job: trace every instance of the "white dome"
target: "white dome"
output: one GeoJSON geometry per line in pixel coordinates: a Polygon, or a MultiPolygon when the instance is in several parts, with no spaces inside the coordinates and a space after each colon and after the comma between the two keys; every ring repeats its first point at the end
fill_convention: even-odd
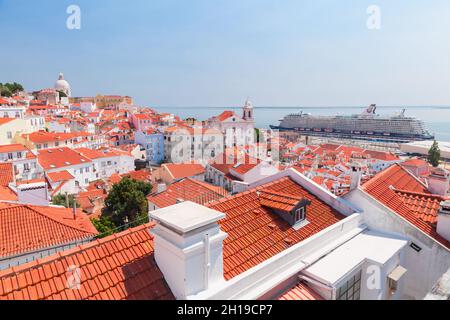
{"type": "Polygon", "coordinates": [[[62,91],[68,95],[70,95],[71,87],[70,89],[70,85],[64,78],[64,76],[61,72],[59,76],[59,77],[55,84],[55,90],[60,91],[62,91]]]}

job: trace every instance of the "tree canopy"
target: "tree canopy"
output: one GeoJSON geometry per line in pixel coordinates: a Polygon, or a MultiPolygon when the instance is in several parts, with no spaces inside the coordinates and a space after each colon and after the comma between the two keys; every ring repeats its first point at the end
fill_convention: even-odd
{"type": "Polygon", "coordinates": [[[4,84],[0,83],[0,95],[3,96],[10,97],[16,93],[24,91],[24,89],[22,85],[18,83],[14,82],[15,83],[6,83],[4,84]]]}
{"type": "Polygon", "coordinates": [[[151,184],[139,181],[125,177],[118,183],[114,185],[105,200],[105,206],[102,211],[102,222],[110,221],[119,231],[129,226],[132,227],[148,222],[148,203],[146,197],[151,191],[152,187],[151,184]]]}
{"type": "Polygon", "coordinates": [[[428,153],[428,162],[434,167],[438,167],[441,158],[441,154],[439,146],[437,141],[434,141],[428,153]]]}
{"type": "Polygon", "coordinates": [[[61,194],[58,195],[54,196],[52,199],[52,204],[57,205],[63,206],[67,208],[73,208],[74,202],[76,203],[76,208],[80,207],[80,206],[76,201],[74,197],[74,195],[68,195],[69,205],[68,207],[65,195],[61,194]]]}

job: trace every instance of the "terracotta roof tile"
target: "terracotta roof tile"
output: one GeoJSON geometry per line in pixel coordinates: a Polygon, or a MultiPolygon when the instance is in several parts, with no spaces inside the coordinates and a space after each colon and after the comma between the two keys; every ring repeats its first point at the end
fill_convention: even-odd
{"type": "Polygon", "coordinates": [[[16,204],[18,205],[0,206],[0,257],[4,257],[36,250],[57,245],[70,243],[79,240],[83,240],[94,237],[98,233],[88,218],[83,214],[78,213],[73,220],[73,214],[71,209],[51,207],[46,207],[16,204]]]}
{"type": "Polygon", "coordinates": [[[147,224],[67,251],[58,255],[54,255],[43,260],[0,272],[0,284],[0,299],[54,299],[58,300],[71,299],[75,300],[88,299],[103,299],[110,300],[133,299],[147,300],[162,299],[174,299],[172,294],[156,264],[153,249],[153,239],[147,230],[154,225],[147,224]],[[80,289],[70,289],[67,282],[71,274],[67,268],[72,265],[78,266],[80,273],[80,289]],[[128,244],[124,248],[123,244],[128,244]]]}
{"type": "Polygon", "coordinates": [[[220,221],[221,229],[229,234],[224,243],[224,278],[229,279],[255,266],[289,247],[284,240],[288,238],[295,244],[332,225],[345,217],[306,190],[289,178],[284,178],[279,180],[246,192],[222,199],[208,205],[210,208],[226,213],[226,218],[220,221]],[[265,198],[261,201],[260,194],[278,193],[283,202],[292,203],[291,200],[305,199],[311,202],[307,209],[307,215],[308,225],[298,230],[294,229],[270,208],[263,205],[265,198]]]}
{"type": "Polygon", "coordinates": [[[210,185],[204,182],[201,182],[194,179],[187,178],[168,186],[167,190],[158,194],[154,194],[147,197],[148,201],[154,204],[159,208],[163,208],[177,203],[177,199],[181,199],[185,201],[190,201],[202,204],[217,200],[227,195],[227,191],[222,188],[210,185]]]}
{"type": "Polygon", "coordinates": [[[305,283],[301,281],[300,281],[276,298],[276,300],[324,300],[324,298],[322,297],[305,283]]]}
{"type": "Polygon", "coordinates": [[[189,163],[185,164],[163,164],[163,165],[170,173],[174,179],[182,179],[184,178],[191,177],[202,174],[205,172],[205,168],[200,164],[189,163]]]}
{"type": "Polygon", "coordinates": [[[450,248],[450,242],[446,240],[437,233],[435,224],[433,224],[435,212],[435,203],[437,196],[431,194],[423,184],[404,168],[400,165],[396,164],[376,175],[363,185],[363,189],[374,198],[385,205],[415,226],[423,232],[427,234],[448,248],[450,248]]]}

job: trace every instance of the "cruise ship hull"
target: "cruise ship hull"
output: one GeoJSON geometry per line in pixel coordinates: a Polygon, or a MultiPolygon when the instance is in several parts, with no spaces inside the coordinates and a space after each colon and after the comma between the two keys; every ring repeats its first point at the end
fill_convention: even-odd
{"type": "Polygon", "coordinates": [[[395,133],[373,132],[352,131],[348,131],[329,129],[315,129],[296,127],[289,128],[285,127],[271,125],[270,128],[274,130],[285,131],[293,131],[301,133],[303,135],[308,136],[329,137],[336,138],[349,139],[362,140],[394,142],[398,142],[398,143],[414,141],[434,140],[434,136],[430,135],[412,135],[395,133]]]}
{"type": "Polygon", "coordinates": [[[427,131],[424,124],[421,120],[411,117],[406,117],[404,109],[399,115],[389,116],[381,116],[376,114],[376,105],[372,105],[359,115],[345,116],[313,116],[309,114],[301,113],[288,115],[281,120],[279,126],[271,126],[272,129],[276,129],[284,131],[296,131],[304,135],[317,136],[326,136],[340,138],[403,142],[423,140],[431,140],[435,138],[427,131]]]}

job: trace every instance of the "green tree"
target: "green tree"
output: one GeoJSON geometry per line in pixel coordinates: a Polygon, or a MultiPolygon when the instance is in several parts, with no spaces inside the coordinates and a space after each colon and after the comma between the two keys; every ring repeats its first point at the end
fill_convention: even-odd
{"type": "Polygon", "coordinates": [[[3,85],[1,85],[0,88],[0,96],[9,97],[13,96],[12,95],[12,93],[9,88],[3,85]]]}
{"type": "Polygon", "coordinates": [[[125,177],[119,183],[115,184],[105,200],[105,206],[102,211],[102,217],[106,218],[112,222],[116,228],[123,230],[125,225],[132,227],[148,222],[148,203],[146,197],[151,191],[152,187],[150,184],[125,177]]]}
{"type": "Polygon", "coordinates": [[[106,217],[101,216],[99,219],[95,219],[95,218],[91,220],[93,224],[99,233],[98,238],[103,238],[105,237],[113,234],[115,230],[115,226],[111,220],[106,217]]]}
{"type": "Polygon", "coordinates": [[[6,83],[4,84],[0,83],[0,95],[10,97],[14,94],[24,91],[24,89],[22,85],[18,83],[14,82],[15,83],[6,83]]]}
{"type": "Polygon", "coordinates": [[[54,196],[52,199],[52,204],[57,205],[63,206],[67,208],[73,208],[74,202],[76,203],[76,207],[78,208],[81,206],[76,201],[74,197],[74,195],[68,195],[69,203],[69,207],[67,207],[66,196],[62,194],[61,194],[54,196]]]}
{"type": "Polygon", "coordinates": [[[434,167],[438,167],[440,162],[441,154],[439,146],[437,141],[435,140],[432,145],[428,152],[428,162],[434,167]]]}

